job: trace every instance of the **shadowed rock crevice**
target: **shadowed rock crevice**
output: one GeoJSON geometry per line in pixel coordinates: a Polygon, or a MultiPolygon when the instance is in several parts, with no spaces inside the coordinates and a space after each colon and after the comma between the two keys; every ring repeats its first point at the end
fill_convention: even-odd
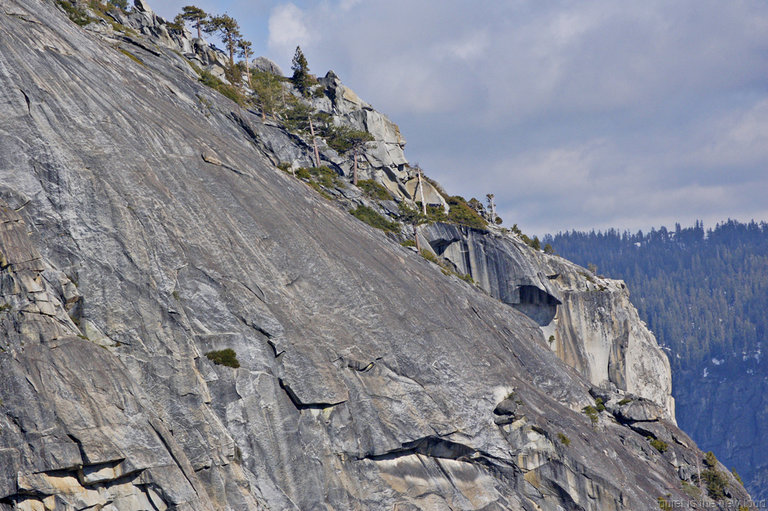
{"type": "Polygon", "coordinates": [[[278,379],[280,387],[286,394],[297,410],[322,410],[331,408],[342,404],[346,402],[346,400],[331,403],[319,402],[310,402],[306,403],[301,401],[301,400],[291,388],[283,379],[278,379]]]}
{"type": "Polygon", "coordinates": [[[538,287],[531,285],[522,285],[518,287],[519,299],[519,303],[512,306],[535,321],[541,326],[547,326],[554,320],[557,310],[557,306],[562,303],[560,300],[538,287]]]}

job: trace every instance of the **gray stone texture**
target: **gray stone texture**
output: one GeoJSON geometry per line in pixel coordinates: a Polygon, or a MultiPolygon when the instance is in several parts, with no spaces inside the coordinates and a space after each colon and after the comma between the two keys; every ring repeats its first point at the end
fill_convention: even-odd
{"type": "MultiPolygon", "coordinates": [[[[357,220],[273,164],[285,157],[302,159],[309,154],[301,142],[198,83],[185,61],[150,34],[129,47],[145,64],[139,64],[117,50],[111,37],[75,26],[53,3],[39,0],[0,0],[0,287],[0,509],[44,510],[373,509],[657,509],[657,496],[685,500],[679,474],[689,478],[702,454],[663,412],[652,416],[653,405],[626,417],[674,440],[662,455],[624,417],[605,411],[594,426],[581,409],[593,402],[592,365],[565,364],[543,338],[541,323],[473,286],[445,274],[418,255],[357,220]],[[241,365],[236,369],[211,363],[206,352],[232,347],[241,365]]],[[[519,256],[532,286],[566,304],[573,284],[548,278],[562,264],[530,253],[519,256]]],[[[633,312],[607,311],[604,319],[618,318],[636,328],[633,312]]],[[[746,499],[743,489],[729,476],[731,495],[746,499]]],[[[578,316],[600,320],[602,312],[584,310],[578,316]]],[[[635,367],[628,356],[626,370],[607,374],[628,375],[635,367]]],[[[557,333],[565,344],[567,325],[558,325],[557,333]]],[[[343,102],[355,103],[354,97],[342,91],[343,102]]]]}
{"type": "Polygon", "coordinates": [[[421,232],[436,254],[448,259],[460,274],[468,274],[489,294],[521,311],[539,324],[546,344],[563,360],[595,385],[610,383],[620,389],[662,404],[667,419],[674,422],[674,400],[671,396],[671,376],[669,362],[653,336],[639,318],[629,299],[629,293],[624,282],[596,276],[587,270],[559,257],[532,249],[512,235],[487,232],[449,224],[436,223],[421,227],[421,232]]]}

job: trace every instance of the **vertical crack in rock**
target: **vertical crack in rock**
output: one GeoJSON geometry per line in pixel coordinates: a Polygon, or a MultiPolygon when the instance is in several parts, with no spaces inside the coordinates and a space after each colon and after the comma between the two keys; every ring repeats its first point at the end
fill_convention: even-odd
{"type": "Polygon", "coordinates": [[[31,115],[31,104],[30,99],[26,92],[22,89],[18,89],[22,94],[24,97],[26,103],[27,109],[28,114],[31,115]]]}

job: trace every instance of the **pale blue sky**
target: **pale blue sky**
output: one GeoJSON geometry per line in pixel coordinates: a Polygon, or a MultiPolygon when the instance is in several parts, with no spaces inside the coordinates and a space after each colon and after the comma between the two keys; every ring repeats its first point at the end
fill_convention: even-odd
{"type": "MultiPolygon", "coordinates": [[[[333,69],[351,89],[398,124],[408,141],[406,156],[446,186],[449,193],[481,197],[493,191],[506,224],[518,223],[525,232],[541,234],[562,230],[612,227],[635,229],[703,219],[708,226],[727,218],[768,220],[768,3],[762,0],[728,1],[697,0],[617,2],[611,0],[555,1],[498,0],[490,1],[334,0],[306,2],[204,0],[196,5],[214,13],[228,13],[239,21],[255,52],[274,59],[287,73],[295,46],[300,43],[315,75],[333,69]]],[[[172,18],[188,0],[149,0],[159,14],[172,18]]]]}

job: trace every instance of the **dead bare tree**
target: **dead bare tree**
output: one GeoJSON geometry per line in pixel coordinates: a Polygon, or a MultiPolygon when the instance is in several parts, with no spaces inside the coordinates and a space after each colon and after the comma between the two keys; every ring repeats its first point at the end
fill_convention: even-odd
{"type": "Polygon", "coordinates": [[[495,222],[497,217],[496,212],[496,206],[494,200],[495,195],[491,193],[490,193],[486,195],[486,197],[488,202],[488,206],[490,214],[490,222],[495,222]]]}
{"type": "MultiPolygon", "coordinates": [[[[311,114],[308,115],[308,120],[310,131],[311,136],[313,144],[315,163],[315,167],[320,167],[320,160],[315,133],[313,125],[312,118],[311,114]]],[[[356,159],[355,164],[356,166],[356,159]]]]}
{"type": "Polygon", "coordinates": [[[424,195],[423,188],[422,174],[422,170],[418,164],[414,167],[417,172],[418,181],[418,185],[422,207],[422,212],[425,217],[427,216],[427,207],[424,195]]]}
{"type": "Polygon", "coordinates": [[[366,143],[374,140],[374,137],[369,132],[360,130],[351,130],[348,134],[349,138],[349,142],[353,151],[353,183],[356,187],[358,183],[358,152],[364,148],[366,143]]]}

